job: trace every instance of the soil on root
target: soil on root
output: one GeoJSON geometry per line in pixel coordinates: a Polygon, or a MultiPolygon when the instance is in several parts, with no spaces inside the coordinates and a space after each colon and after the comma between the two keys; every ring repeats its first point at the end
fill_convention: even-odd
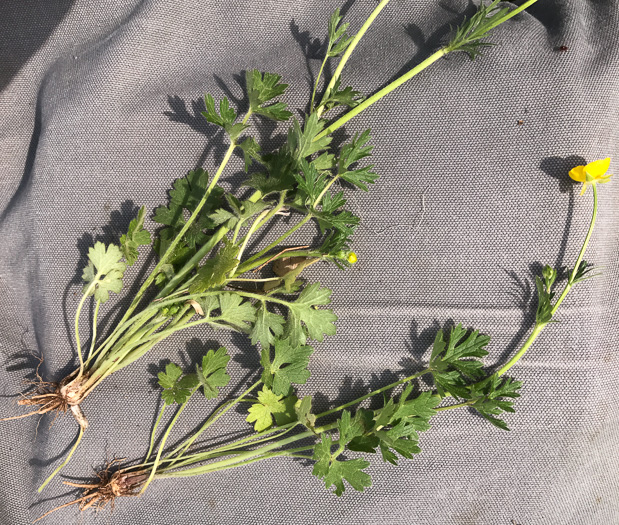
{"type": "Polygon", "coordinates": [[[73,487],[83,489],[82,496],[72,501],[54,508],[38,518],[34,523],[42,519],[56,511],[70,506],[77,505],[81,512],[94,508],[97,512],[103,509],[109,504],[113,511],[116,498],[128,496],[137,496],[143,484],[147,479],[150,474],[146,471],[141,471],[127,472],[120,470],[111,473],[110,470],[115,461],[112,461],[102,470],[97,473],[98,481],[90,484],[81,484],[64,481],[63,484],[73,487]]]}

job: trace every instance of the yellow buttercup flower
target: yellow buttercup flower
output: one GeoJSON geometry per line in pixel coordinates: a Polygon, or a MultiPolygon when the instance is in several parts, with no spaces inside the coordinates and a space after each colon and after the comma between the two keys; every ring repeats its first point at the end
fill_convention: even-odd
{"type": "Polygon", "coordinates": [[[608,181],[613,174],[605,175],[609,168],[611,159],[607,157],[606,159],[593,161],[585,166],[578,166],[569,171],[569,176],[575,181],[582,182],[583,186],[580,195],[583,195],[586,190],[588,184],[604,183],[608,181]]]}

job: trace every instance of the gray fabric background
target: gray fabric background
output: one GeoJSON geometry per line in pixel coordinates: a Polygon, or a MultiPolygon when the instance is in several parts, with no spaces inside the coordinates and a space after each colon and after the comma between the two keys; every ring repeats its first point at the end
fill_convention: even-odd
{"type": "MultiPolygon", "coordinates": [[[[312,378],[299,392],[316,394],[318,408],[333,406],[422,366],[437,328],[457,321],[491,335],[489,367],[504,362],[526,337],[534,319],[532,273],[543,263],[572,265],[589,223],[592,196],[578,197],[579,187],[566,178],[570,167],[610,155],[619,170],[619,2],[612,0],[541,0],[534,8],[495,31],[491,40],[499,44],[473,63],[464,54],[445,58],[348,126],[348,133],[372,127],[376,168],[382,177],[370,194],[354,194],[353,206],[365,222],[354,242],[361,261],[346,273],[316,264],[306,275],[332,288],[339,333],[317,346],[311,364],[312,378]]],[[[58,380],[75,365],[72,325],[87,248],[96,240],[116,241],[142,203],[151,211],[165,200],[172,181],[197,165],[212,170],[223,151],[221,136],[199,115],[202,93],[243,95],[235,78],[249,67],[281,73],[290,84],[287,100],[294,108],[306,104],[310,77],[318,68],[314,38],[324,38],[329,14],[340,2],[94,1],[27,0],[0,5],[0,341],[2,353],[0,415],[19,415],[15,396],[39,354],[45,357],[42,374],[58,380]]],[[[599,222],[586,258],[605,268],[603,275],[574,290],[559,311],[560,324],[549,326],[511,375],[525,383],[516,414],[508,417],[511,433],[499,431],[465,409],[441,414],[421,441],[423,453],[396,468],[375,458],[370,470],[375,485],[362,494],[349,489],[341,499],[327,493],[303,461],[279,460],[193,479],[155,482],[143,498],[119,500],[114,512],[80,514],[72,507],[47,518],[45,523],[202,524],[314,524],[551,525],[619,524],[619,427],[617,358],[619,298],[619,179],[600,187],[599,222]]],[[[231,385],[244,386],[258,362],[258,352],[243,338],[203,329],[171,338],[139,362],[108,379],[83,405],[92,426],[64,474],[82,480],[112,457],[142,458],[160,396],[151,376],[168,358],[190,365],[207,349],[226,344],[234,355],[231,385]]],[[[345,72],[345,81],[368,94],[430,54],[472,6],[467,0],[393,0],[358,47],[345,72]]],[[[50,427],[49,416],[0,424],[0,524],[22,525],[75,496],[56,480],[39,496],[35,490],[65,454],[76,435],[76,423],[67,415],[50,427]]],[[[197,425],[213,407],[204,400],[191,404],[175,435],[177,439],[197,425]]],[[[355,0],[344,5],[354,32],[376,4],[371,0],[355,0]]],[[[238,189],[242,161],[236,157],[224,179],[225,186],[238,189]]],[[[144,259],[127,273],[126,283],[143,276],[153,259],[144,259]]],[[[217,429],[224,433],[244,426],[242,415],[237,414],[217,429]]],[[[262,126],[259,135],[268,144],[278,144],[277,130],[262,126]]],[[[122,301],[107,303],[100,316],[109,323],[122,301]]],[[[305,241],[312,232],[306,229],[296,239],[305,241]]]]}

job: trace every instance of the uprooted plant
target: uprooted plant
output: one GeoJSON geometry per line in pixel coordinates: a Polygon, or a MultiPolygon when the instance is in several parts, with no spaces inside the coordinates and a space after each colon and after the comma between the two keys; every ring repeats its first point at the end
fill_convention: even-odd
{"type": "Polygon", "coordinates": [[[150,233],[144,229],[145,208],[141,208],[118,245],[97,242],[88,252],[89,263],[82,275],[86,283],[75,316],[75,338],[79,367],[57,384],[42,382],[19,403],[35,409],[17,418],[70,409],[80,426],[78,438],[63,463],[41,484],[40,491],[71,458],[89,424],[81,408],[84,399],[108,377],[132,363],[173,333],[202,324],[245,333],[267,353],[283,344],[294,353],[309,357],[308,339],[319,341],[335,332],[333,311],[319,307],[329,304],[331,291],[317,283],[307,285],[298,277],[306,267],[322,260],[344,268],[357,261],[350,248],[352,235],[360,220],[345,208],[344,191],[333,191],[338,180],[365,191],[378,178],[370,165],[361,165],[371,155],[370,130],[359,133],[338,149],[332,147],[332,132],[448,53],[465,50],[473,59],[488,43],[480,41],[490,31],[537,1],[529,0],[516,9],[498,7],[499,0],[480,6],[477,12],[458,27],[448,43],[411,70],[366,99],[351,87],[342,87],[342,71],[353,50],[389,0],[382,0],[354,37],[347,34],[348,24],[342,24],[339,9],[329,18],[327,51],[320,72],[329,60],[340,58],[334,73],[320,97],[316,97],[322,78],[318,76],[303,123],[293,119],[284,145],[274,152],[265,153],[250,134],[252,116],[286,122],[293,116],[279,99],[287,88],[278,75],[253,70],[246,74],[249,107],[242,118],[224,97],[216,108],[214,97],[206,95],[204,116],[209,122],[224,129],[231,142],[214,176],[199,168],[173,183],[169,205],[156,208],[153,220],[163,226],[153,246],[160,259],[117,324],[102,342],[97,339],[97,319],[100,306],[108,301],[111,292],[120,293],[126,268],[138,260],[138,247],[151,244],[150,233]],[[246,172],[252,164],[260,167],[245,183],[256,191],[244,201],[216,186],[236,148],[243,153],[246,172]],[[249,254],[252,238],[283,212],[291,212],[300,219],[286,232],[255,253],[249,254]],[[310,221],[317,221],[324,236],[319,246],[282,247],[290,236],[310,221]],[[83,351],[79,326],[83,307],[92,296],[95,304],[89,349],[83,351]],[[256,277],[252,272],[273,261],[275,277],[256,277]],[[161,287],[155,298],[144,304],[145,293],[154,285],[161,287]],[[334,109],[338,117],[328,120],[334,109]]]}
{"type": "Polygon", "coordinates": [[[501,415],[511,413],[522,383],[504,376],[524,355],[545,327],[557,321],[555,317],[561,304],[575,285],[594,276],[592,267],[585,262],[584,255],[595,225],[598,205],[597,183],[607,182],[610,158],[574,168],[569,174],[573,179],[593,187],[593,212],[588,232],[573,268],[566,272],[546,265],[536,278],[537,306],[535,325],[520,349],[492,374],[484,372],[482,359],[486,356],[489,337],[457,325],[445,336],[442,329],[437,332],[425,369],[322,413],[313,413],[311,395],[298,400],[293,384],[305,384],[310,375],[308,368],[312,347],[298,345],[289,338],[277,338],[271,346],[264,346],[261,355],[261,377],[237,397],[221,403],[195,433],[164,454],[165,447],[172,430],[192,397],[201,390],[207,399],[215,399],[231,379],[226,370],[230,358],[225,348],[208,351],[194,372],[184,374],[178,365],[170,362],[158,376],[163,404],[153,429],[148,450],[142,463],[123,468],[110,475],[108,466],[98,475],[99,481],[92,484],[65,483],[85,490],[81,497],[49,511],[43,517],[61,508],[77,504],[82,511],[91,508],[101,509],[118,497],[142,495],[154,479],[198,476],[218,471],[242,467],[257,462],[280,457],[300,458],[314,462],[313,473],[340,497],[346,490],[345,482],[359,492],[371,485],[368,455],[380,452],[383,461],[396,465],[401,458],[412,459],[419,451],[419,432],[430,430],[430,421],[441,412],[469,406],[500,429],[509,430],[501,415]],[[233,408],[248,403],[246,422],[253,423],[254,432],[211,448],[194,451],[190,449],[215,423],[233,408]],[[157,439],[157,431],[165,410],[174,405],[177,411],[157,439]],[[364,401],[379,395],[384,397],[383,407],[373,410],[360,406],[364,401]],[[434,390],[418,391],[416,379],[429,375],[435,386],[434,390]],[[336,420],[318,424],[326,416],[338,416],[336,420]],[[566,281],[557,297],[556,288],[560,281],[566,281]],[[155,442],[160,445],[153,459],[155,442]],[[453,398],[455,402],[445,404],[446,398],[453,398]]]}

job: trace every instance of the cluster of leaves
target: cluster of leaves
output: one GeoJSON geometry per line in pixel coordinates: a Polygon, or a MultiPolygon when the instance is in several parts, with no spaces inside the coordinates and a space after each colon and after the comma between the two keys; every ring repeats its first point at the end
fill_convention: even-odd
{"type": "MultiPolygon", "coordinates": [[[[177,179],[169,193],[170,199],[168,206],[159,206],[155,211],[152,221],[166,226],[160,230],[154,247],[159,256],[163,255],[184,227],[190,215],[193,214],[205,194],[209,184],[209,175],[205,170],[198,168],[189,172],[186,177],[177,179]]],[[[210,237],[209,233],[217,224],[208,216],[220,206],[223,190],[215,187],[198,215],[175,248],[173,253],[168,259],[168,267],[164,268],[157,278],[159,284],[163,283],[173,270],[181,265],[196,253],[200,247],[207,242],[210,237]]]]}
{"type": "Polygon", "coordinates": [[[263,349],[272,345],[282,336],[286,338],[294,345],[301,346],[305,344],[308,338],[321,342],[325,335],[335,335],[336,328],[333,323],[337,318],[332,310],[317,308],[330,303],[331,290],[321,287],[319,283],[314,283],[305,287],[298,297],[291,300],[277,300],[277,304],[288,309],[288,317],[270,311],[267,306],[269,300],[267,296],[263,299],[253,299],[254,295],[241,292],[206,292],[204,296],[191,301],[197,313],[215,326],[225,324],[248,333],[253,344],[260,343],[263,349]],[[251,299],[246,299],[243,295],[251,295],[251,299]]]}
{"type": "Polygon", "coordinates": [[[265,385],[262,390],[258,393],[257,400],[248,410],[249,414],[246,419],[247,422],[254,424],[254,428],[256,432],[260,432],[269,428],[274,424],[281,426],[296,420],[295,411],[295,406],[298,400],[295,395],[284,396],[276,394],[265,385]]]}
{"type": "Polygon", "coordinates": [[[345,491],[344,479],[355,489],[361,491],[372,484],[370,477],[364,470],[370,464],[367,460],[359,458],[353,459],[339,459],[347,451],[373,453],[380,451],[383,461],[398,465],[398,455],[410,459],[422,450],[418,446],[419,432],[428,430],[430,418],[436,413],[435,408],[440,402],[440,397],[429,392],[425,392],[410,398],[414,386],[408,385],[396,401],[393,397],[380,409],[373,411],[366,409],[359,409],[353,417],[348,411],[343,411],[338,423],[339,438],[335,443],[329,435],[323,433],[320,441],[315,445],[313,458],[317,461],[312,474],[324,479],[327,488],[335,485],[335,494],[339,496],[345,491]]]}
{"type": "Polygon", "coordinates": [[[468,331],[459,324],[451,329],[448,343],[444,339],[444,335],[442,329],[437,333],[430,358],[429,368],[432,374],[438,394],[442,397],[449,396],[463,400],[494,425],[505,430],[509,430],[505,422],[495,416],[504,412],[513,412],[511,400],[519,396],[518,391],[522,384],[507,378],[501,378],[496,374],[486,377],[481,359],[489,353],[485,348],[491,339],[487,336],[482,335],[477,331],[468,331]]]}
{"type": "Polygon", "coordinates": [[[544,325],[551,322],[553,314],[552,315],[553,306],[552,301],[555,295],[552,289],[558,275],[557,271],[548,265],[546,265],[542,271],[542,276],[543,280],[537,275],[535,279],[538,298],[536,317],[536,325],[544,325]]]}
{"type": "Polygon", "coordinates": [[[204,395],[207,399],[213,399],[219,396],[219,389],[227,385],[231,379],[227,372],[227,365],[230,359],[225,348],[221,347],[217,351],[209,350],[202,360],[202,366],[196,365],[196,373],[184,374],[181,368],[173,362],[166,365],[166,369],[158,374],[158,382],[162,389],[161,397],[166,404],[182,404],[187,402],[196,389],[202,388],[204,395]]]}
{"type": "Polygon", "coordinates": [[[478,380],[484,377],[482,358],[489,354],[485,348],[490,339],[488,336],[482,335],[477,331],[469,332],[459,324],[450,330],[449,340],[445,342],[443,330],[439,330],[436,334],[430,358],[429,366],[438,392],[441,397],[448,395],[465,398],[468,391],[468,385],[471,380],[478,380]]]}

